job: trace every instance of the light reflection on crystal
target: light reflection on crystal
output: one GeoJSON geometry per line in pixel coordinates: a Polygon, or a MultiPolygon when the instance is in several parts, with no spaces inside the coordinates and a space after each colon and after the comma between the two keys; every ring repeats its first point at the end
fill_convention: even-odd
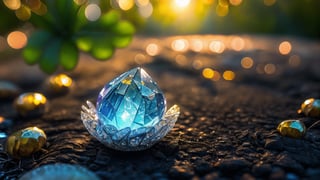
{"type": "Polygon", "coordinates": [[[82,105],[81,118],[85,126],[91,135],[92,135],[108,147],[119,150],[128,151],[142,150],[151,146],[167,134],[174,125],[180,112],[179,107],[176,105],[172,106],[165,114],[166,104],[163,94],[157,85],[143,69],[139,68],[135,68],[119,76],[106,85],[100,92],[97,102],[97,109],[91,102],[87,101],[87,106],[82,105]]]}

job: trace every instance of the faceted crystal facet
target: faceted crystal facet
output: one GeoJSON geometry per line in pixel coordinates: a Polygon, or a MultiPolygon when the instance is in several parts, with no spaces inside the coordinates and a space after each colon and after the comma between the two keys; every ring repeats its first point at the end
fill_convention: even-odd
{"type": "Polygon", "coordinates": [[[149,127],[153,126],[161,120],[166,109],[166,103],[164,95],[157,85],[147,73],[141,68],[134,68],[116,78],[106,85],[100,92],[97,102],[97,113],[100,125],[106,126],[110,125],[116,127],[117,130],[121,130],[127,128],[134,130],[144,127],[149,127]]]}
{"type": "Polygon", "coordinates": [[[146,72],[140,68],[135,68],[121,75],[106,85],[101,91],[97,101],[97,108],[89,101],[87,101],[87,105],[82,105],[81,118],[84,125],[90,134],[96,138],[105,145],[110,148],[123,151],[137,151],[146,149],[152,146],[167,134],[173,127],[180,113],[180,109],[178,105],[173,105],[166,113],[166,102],[163,94],[156,84],[146,72]]]}

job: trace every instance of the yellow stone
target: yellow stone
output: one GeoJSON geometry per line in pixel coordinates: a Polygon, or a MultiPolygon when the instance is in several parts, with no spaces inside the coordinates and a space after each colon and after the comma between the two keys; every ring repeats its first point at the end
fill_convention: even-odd
{"type": "Polygon", "coordinates": [[[43,130],[40,129],[36,127],[29,127],[24,129],[23,129],[16,132],[9,136],[6,143],[6,149],[7,153],[11,155],[14,158],[19,159],[23,157],[27,157],[38,151],[43,147],[46,142],[47,137],[43,130]]]}
{"type": "Polygon", "coordinates": [[[305,100],[301,105],[301,109],[297,111],[299,112],[303,112],[306,116],[315,117],[320,117],[320,99],[308,98],[310,99],[305,100]]]}
{"type": "Polygon", "coordinates": [[[47,100],[45,96],[44,95],[40,93],[30,92],[31,93],[26,93],[22,94],[15,100],[14,104],[17,111],[20,115],[26,117],[30,117],[39,116],[45,113],[47,109],[47,100]]]}
{"type": "Polygon", "coordinates": [[[303,122],[299,120],[286,120],[284,121],[283,121],[278,125],[277,129],[282,136],[286,136],[294,138],[300,138],[304,136],[306,132],[306,128],[303,122]]]}
{"type": "Polygon", "coordinates": [[[64,93],[68,92],[71,87],[72,83],[73,83],[72,78],[71,78],[65,74],[59,74],[57,75],[51,76],[49,80],[49,90],[54,93],[64,93]]]}

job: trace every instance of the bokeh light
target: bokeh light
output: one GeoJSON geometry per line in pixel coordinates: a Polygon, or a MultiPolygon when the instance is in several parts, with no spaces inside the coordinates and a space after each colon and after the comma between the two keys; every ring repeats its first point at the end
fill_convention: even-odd
{"type": "Polygon", "coordinates": [[[246,69],[248,69],[252,68],[252,67],[254,63],[253,59],[250,57],[245,57],[241,59],[241,66],[246,69]]]}
{"type": "Polygon", "coordinates": [[[291,57],[290,55],[289,61],[289,65],[290,65],[294,67],[296,67],[300,65],[301,63],[301,61],[300,56],[296,55],[292,55],[291,57]]]}
{"type": "Polygon", "coordinates": [[[118,3],[119,7],[123,10],[126,11],[131,9],[134,5],[134,0],[119,0],[118,3]]]}
{"type": "Polygon", "coordinates": [[[147,45],[146,49],[146,53],[151,56],[155,56],[159,54],[159,46],[158,45],[154,43],[151,43],[147,45]]]}
{"type": "Polygon", "coordinates": [[[209,47],[209,48],[212,52],[217,53],[219,54],[224,52],[225,48],[225,46],[223,42],[218,40],[214,40],[210,42],[209,47]]]}
{"type": "Polygon", "coordinates": [[[203,77],[209,79],[213,78],[214,76],[214,71],[210,68],[204,68],[202,72],[203,77]]]}
{"type": "Polygon", "coordinates": [[[101,11],[100,7],[96,4],[89,4],[85,9],[85,17],[90,21],[95,21],[99,19],[101,15],[101,11]]]}
{"type": "Polygon", "coordinates": [[[202,69],[203,65],[202,61],[198,59],[197,59],[193,61],[192,66],[193,68],[197,70],[202,69]]]}
{"type": "Polygon", "coordinates": [[[270,75],[275,73],[276,71],[276,66],[275,65],[270,63],[271,64],[266,64],[264,67],[264,69],[265,73],[270,75]]]}
{"type": "Polygon", "coordinates": [[[192,38],[191,43],[190,47],[191,45],[190,49],[196,52],[200,52],[203,48],[204,44],[203,46],[203,43],[201,39],[193,39],[192,38]]]}
{"type": "Polygon", "coordinates": [[[186,56],[179,54],[175,57],[175,59],[176,63],[181,66],[186,66],[188,64],[188,60],[187,60],[186,56]]]}
{"type": "Polygon", "coordinates": [[[278,49],[279,49],[280,54],[285,55],[289,54],[290,53],[292,48],[291,43],[287,41],[282,41],[284,42],[281,42],[278,49]]]}
{"type": "Polygon", "coordinates": [[[232,37],[231,44],[231,48],[236,51],[240,51],[244,49],[245,45],[245,42],[243,38],[239,37],[234,37],[233,39],[232,37]]]}
{"type": "Polygon", "coordinates": [[[27,38],[26,34],[20,31],[14,31],[10,33],[7,38],[7,42],[10,47],[14,49],[20,49],[24,47],[27,43],[27,38]]]}
{"type": "Polygon", "coordinates": [[[171,44],[171,46],[174,51],[183,52],[187,51],[188,49],[188,41],[187,41],[184,39],[176,39],[178,40],[174,40],[171,44]]]}
{"type": "Polygon", "coordinates": [[[137,64],[143,64],[147,62],[147,59],[145,55],[141,53],[139,53],[135,55],[134,59],[137,64]]]}
{"type": "Polygon", "coordinates": [[[136,2],[137,6],[141,7],[146,6],[151,3],[150,2],[149,0],[136,0],[136,2]]]}
{"type": "Polygon", "coordinates": [[[187,7],[190,3],[190,0],[174,0],[174,6],[179,8],[183,8],[187,7]]]}
{"type": "Polygon", "coordinates": [[[242,2],[242,0],[229,0],[230,4],[234,6],[237,6],[241,4],[242,2]]]}
{"type": "Polygon", "coordinates": [[[147,18],[151,16],[153,12],[153,7],[151,3],[149,3],[143,6],[140,6],[138,9],[139,13],[142,17],[147,18]]]}
{"type": "Polygon", "coordinates": [[[230,70],[227,70],[223,72],[223,77],[224,79],[229,81],[234,80],[235,76],[235,73],[234,72],[230,70]]]}

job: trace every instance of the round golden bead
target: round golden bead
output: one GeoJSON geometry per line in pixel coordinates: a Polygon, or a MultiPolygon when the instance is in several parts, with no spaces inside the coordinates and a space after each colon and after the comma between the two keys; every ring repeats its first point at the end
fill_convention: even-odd
{"type": "Polygon", "coordinates": [[[26,117],[37,116],[39,116],[45,113],[48,105],[46,97],[42,94],[40,93],[36,93],[30,92],[32,93],[26,93],[22,94],[15,100],[14,105],[19,115],[26,117]]]}
{"type": "Polygon", "coordinates": [[[310,98],[306,100],[301,104],[301,109],[297,112],[303,112],[306,116],[315,117],[320,117],[320,99],[318,99],[310,98]]]}
{"type": "Polygon", "coordinates": [[[27,157],[38,151],[43,147],[46,142],[47,137],[43,130],[40,129],[36,127],[29,127],[24,129],[23,129],[16,132],[9,136],[6,143],[6,151],[14,158],[19,159],[23,157],[27,157]]]}
{"type": "Polygon", "coordinates": [[[49,91],[53,93],[64,93],[68,92],[71,87],[72,83],[73,83],[72,78],[71,78],[65,74],[59,74],[57,75],[51,76],[48,83],[49,91]]]}
{"type": "Polygon", "coordinates": [[[304,136],[306,132],[306,128],[303,122],[299,120],[284,120],[286,121],[282,121],[278,126],[277,129],[282,136],[285,136],[295,138],[300,138],[304,136]]]}

